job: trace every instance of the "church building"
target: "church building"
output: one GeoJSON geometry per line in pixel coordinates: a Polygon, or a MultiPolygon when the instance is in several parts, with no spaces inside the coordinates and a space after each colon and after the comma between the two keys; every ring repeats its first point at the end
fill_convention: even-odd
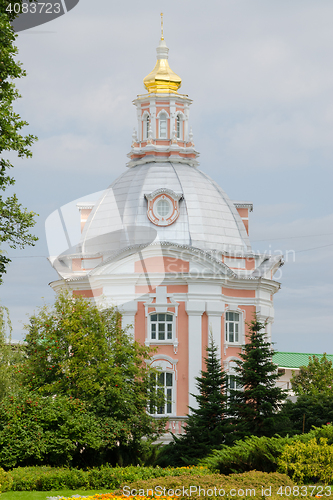
{"type": "Polygon", "coordinates": [[[192,101],[188,95],[180,93],[182,79],[170,69],[167,49],[162,30],[155,67],[144,79],[145,93],[137,96],[133,102],[136,109],[137,128],[134,132],[126,170],[104,192],[96,203],[83,202],[78,204],[81,217],[81,242],[52,261],[61,279],[50,284],[54,290],[69,289],[76,295],[93,298],[101,306],[115,305],[122,311],[123,327],[128,327],[128,334],[140,343],[157,348],[152,363],[161,370],[158,385],[165,390],[165,405],[157,410],[156,417],[169,416],[169,430],[179,434],[189,406],[196,407],[196,401],[191,394],[197,393],[195,377],[200,375],[210,335],[214,338],[222,364],[229,375],[229,382],[232,387],[235,362],[246,340],[247,324],[257,312],[259,320],[266,322],[267,339],[271,340],[271,326],[274,319],[273,296],[281,286],[273,277],[283,263],[282,256],[260,254],[252,251],[249,236],[249,214],[253,209],[252,203],[245,201],[232,201],[218,184],[198,168],[198,153],[195,148],[190,119],[190,108],[192,101]]]}

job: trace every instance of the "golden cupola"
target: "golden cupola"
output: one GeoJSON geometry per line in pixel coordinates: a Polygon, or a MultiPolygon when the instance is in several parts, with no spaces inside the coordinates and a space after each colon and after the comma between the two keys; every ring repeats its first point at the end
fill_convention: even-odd
{"type": "Polygon", "coordinates": [[[161,28],[161,37],[159,45],[156,50],[157,52],[157,61],[155,66],[151,73],[146,76],[143,81],[145,87],[149,93],[176,93],[181,86],[182,79],[175,73],[171,69],[168,62],[168,55],[169,49],[165,42],[163,34],[163,21],[162,19],[161,28]]]}

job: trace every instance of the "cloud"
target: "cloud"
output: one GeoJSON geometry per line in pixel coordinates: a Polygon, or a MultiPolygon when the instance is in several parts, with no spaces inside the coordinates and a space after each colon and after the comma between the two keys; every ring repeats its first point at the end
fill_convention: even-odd
{"type": "MultiPolygon", "coordinates": [[[[41,138],[34,148],[34,157],[28,162],[15,162],[14,174],[19,199],[40,214],[38,232],[51,211],[76,198],[107,187],[125,168],[133,127],[137,126],[136,112],[131,100],[144,91],[142,80],[155,65],[155,50],[159,37],[159,11],[164,10],[165,39],[170,48],[170,65],[183,79],[182,91],[194,100],[190,118],[196,145],[201,153],[202,170],[210,174],[235,199],[247,199],[255,203],[255,211],[250,217],[250,235],[254,248],[263,250],[297,250],[295,262],[289,260],[282,270],[282,288],[275,298],[276,318],[273,331],[285,349],[316,351],[319,341],[328,345],[325,350],[333,352],[330,335],[332,322],[331,289],[326,287],[332,280],[331,247],[305,252],[300,251],[331,243],[328,234],[333,226],[331,198],[333,149],[333,68],[332,63],[333,32],[331,25],[333,6],[331,1],[314,2],[310,0],[271,3],[261,0],[232,2],[212,0],[209,6],[198,0],[159,2],[148,0],[143,4],[129,0],[125,3],[101,0],[97,10],[88,2],[80,2],[72,12],[47,25],[54,33],[28,37],[22,33],[18,36],[19,56],[29,75],[17,83],[23,97],[14,106],[30,124],[28,130],[41,138]],[[324,333],[318,336],[318,324],[324,333]]],[[[40,296],[54,296],[48,285],[54,275],[48,263],[18,261],[11,266],[5,279],[6,301],[17,325],[23,313],[40,303],[40,296]]],[[[34,251],[45,253],[45,241],[41,239],[34,251]]]]}

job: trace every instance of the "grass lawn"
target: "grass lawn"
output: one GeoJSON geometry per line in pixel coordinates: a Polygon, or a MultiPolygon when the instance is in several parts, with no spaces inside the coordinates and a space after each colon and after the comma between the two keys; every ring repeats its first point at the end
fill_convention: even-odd
{"type": "Polygon", "coordinates": [[[99,493],[108,493],[112,490],[79,490],[43,491],[11,491],[5,492],[1,494],[1,500],[46,500],[47,497],[54,496],[59,496],[70,497],[73,495],[80,495],[84,496],[93,495],[99,493]]]}

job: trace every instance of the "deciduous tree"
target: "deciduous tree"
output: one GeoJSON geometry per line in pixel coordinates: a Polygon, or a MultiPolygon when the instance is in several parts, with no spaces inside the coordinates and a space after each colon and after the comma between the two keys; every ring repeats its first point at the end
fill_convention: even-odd
{"type": "Polygon", "coordinates": [[[20,345],[12,345],[11,338],[11,334],[12,328],[8,310],[5,306],[0,306],[0,402],[10,393],[16,393],[19,388],[17,373],[18,366],[22,358],[22,353],[20,345]]]}
{"type": "Polygon", "coordinates": [[[291,379],[292,388],[296,395],[305,395],[312,396],[320,394],[333,397],[333,366],[332,361],[327,359],[326,353],[324,353],[320,360],[316,355],[309,356],[309,364],[306,366],[301,366],[298,373],[294,373],[291,379]]]}
{"type": "MultiPolygon", "coordinates": [[[[8,152],[16,152],[18,156],[22,158],[31,156],[30,148],[36,137],[30,134],[23,136],[20,131],[27,123],[13,110],[13,102],[20,97],[13,80],[21,78],[26,74],[20,63],[15,60],[18,51],[14,44],[16,36],[10,23],[16,16],[15,12],[6,10],[9,4],[13,4],[13,1],[0,0],[0,155],[0,191],[4,194],[0,194],[0,245],[5,243],[11,248],[22,248],[27,245],[34,245],[37,238],[30,233],[30,228],[34,226],[35,222],[34,218],[35,214],[22,207],[15,194],[7,196],[3,192],[16,182],[9,172],[13,165],[9,159],[3,156],[8,152]]],[[[2,281],[2,277],[10,260],[4,253],[0,253],[0,284],[2,281]]],[[[16,3],[22,3],[21,0],[16,3]]]]}
{"type": "Polygon", "coordinates": [[[121,314],[115,309],[100,310],[96,305],[81,297],[74,297],[67,294],[59,294],[52,309],[45,307],[31,318],[26,337],[26,357],[21,369],[24,386],[45,396],[66,395],[86,402],[94,413],[101,417],[111,417],[117,422],[122,422],[123,435],[119,437],[120,445],[109,458],[109,462],[120,460],[126,455],[130,461],[140,448],[142,438],[155,438],[165,423],[156,420],[146,412],[149,402],[149,375],[156,372],[149,367],[150,352],[148,348],[137,343],[121,328],[121,314]],[[114,455],[115,451],[119,454],[118,459],[114,455]]]}

